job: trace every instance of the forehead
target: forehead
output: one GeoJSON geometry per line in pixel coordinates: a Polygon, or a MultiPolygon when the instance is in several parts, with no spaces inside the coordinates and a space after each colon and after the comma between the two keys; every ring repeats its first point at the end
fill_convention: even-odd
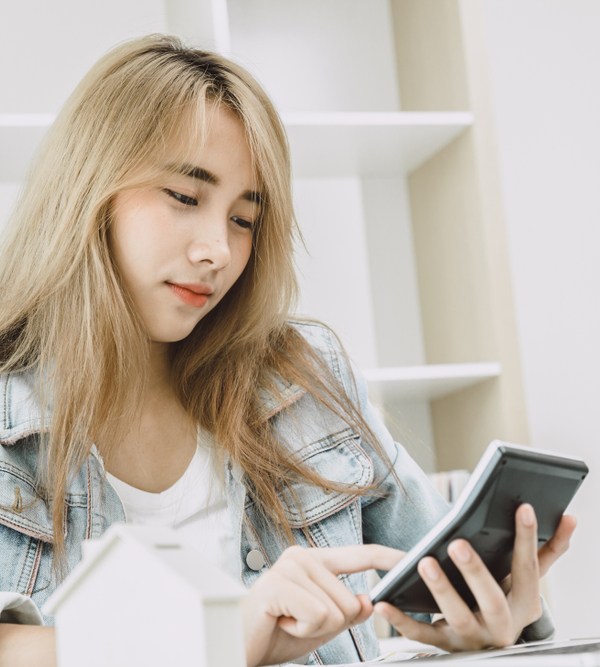
{"type": "Polygon", "coordinates": [[[179,155],[183,160],[187,160],[207,145],[215,132],[215,128],[219,128],[225,122],[236,127],[239,135],[247,141],[243,120],[227,106],[206,100],[190,106],[173,115],[164,134],[163,146],[165,151],[172,155],[179,155]]]}
{"type": "Polygon", "coordinates": [[[207,101],[198,106],[190,108],[182,112],[165,137],[163,143],[157,166],[163,168],[167,165],[193,165],[204,166],[203,162],[216,160],[225,157],[224,153],[230,153],[237,156],[239,161],[250,168],[255,184],[260,181],[260,170],[251,139],[241,116],[225,104],[207,101]]]}

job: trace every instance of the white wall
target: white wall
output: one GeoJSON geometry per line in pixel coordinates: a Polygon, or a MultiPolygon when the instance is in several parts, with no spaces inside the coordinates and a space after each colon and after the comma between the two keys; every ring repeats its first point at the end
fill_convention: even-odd
{"type": "Polygon", "coordinates": [[[532,444],[583,457],[592,471],[571,508],[580,522],[571,550],[549,576],[550,599],[561,636],[599,634],[597,611],[600,600],[600,577],[595,566],[600,549],[599,510],[600,427],[597,415],[600,396],[600,184],[600,3],[596,0],[484,0],[490,72],[512,271],[532,444]]]}
{"type": "Polygon", "coordinates": [[[0,181],[0,232],[1,232],[7,219],[11,213],[19,192],[20,184],[12,182],[9,183],[0,181]]]}
{"type": "Polygon", "coordinates": [[[54,113],[59,109],[75,85],[94,62],[107,50],[122,40],[146,33],[165,29],[165,14],[162,0],[146,0],[142,3],[134,0],[103,0],[99,2],[83,2],[76,0],[11,2],[5,0],[0,5],[0,113],[54,113]]]}

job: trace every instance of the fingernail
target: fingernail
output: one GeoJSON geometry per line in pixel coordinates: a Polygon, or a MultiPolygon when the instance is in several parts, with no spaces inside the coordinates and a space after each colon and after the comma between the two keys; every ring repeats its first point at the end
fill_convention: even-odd
{"type": "Polygon", "coordinates": [[[452,553],[459,561],[466,563],[471,559],[471,554],[469,550],[466,545],[461,542],[456,542],[451,545],[452,553]]]}
{"type": "Polygon", "coordinates": [[[439,579],[439,572],[436,564],[430,560],[426,559],[421,562],[421,566],[424,572],[425,576],[429,579],[434,581],[439,579]]]}
{"type": "Polygon", "coordinates": [[[535,522],[535,515],[532,506],[528,504],[523,504],[521,511],[520,518],[523,525],[529,527],[533,526],[535,522]]]}

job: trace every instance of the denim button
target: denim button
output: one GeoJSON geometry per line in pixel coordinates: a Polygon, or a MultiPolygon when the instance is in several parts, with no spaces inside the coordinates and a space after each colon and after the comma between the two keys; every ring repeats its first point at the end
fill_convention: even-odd
{"type": "Polygon", "coordinates": [[[257,571],[261,570],[265,563],[265,559],[262,553],[258,549],[253,549],[247,554],[246,559],[246,563],[250,569],[257,571]]]}

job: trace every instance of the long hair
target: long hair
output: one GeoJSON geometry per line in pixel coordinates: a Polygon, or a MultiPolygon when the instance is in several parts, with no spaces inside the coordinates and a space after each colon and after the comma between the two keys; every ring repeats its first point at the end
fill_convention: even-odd
{"type": "Polygon", "coordinates": [[[70,475],[82,466],[94,442],[118,443],[139,407],[135,400],[146,384],[148,338],[128,296],[110,254],[111,201],[117,193],[154,179],[176,137],[183,152],[202,130],[206,104],[222,104],[235,113],[244,126],[263,203],[250,259],[240,278],[215,309],[208,313],[185,340],[172,344],[172,384],[187,411],[243,469],[258,507],[291,535],[279,493],[299,478],[331,489],[333,484],[296,460],[277,440],[261,408],[260,388],[276,389],[272,379],[277,374],[304,387],[320,401],[369,431],[316,354],[287,321],[294,307],[297,289],[293,260],[295,232],[288,147],[281,120],[261,87],[244,69],[221,56],[186,47],[175,37],[153,35],[122,44],[103,57],[78,85],[48,132],[9,226],[0,258],[0,372],[35,370],[40,401],[47,427],[42,434],[41,453],[45,458],[40,482],[51,497],[56,557],[64,554],[64,499],[70,475]]]}

